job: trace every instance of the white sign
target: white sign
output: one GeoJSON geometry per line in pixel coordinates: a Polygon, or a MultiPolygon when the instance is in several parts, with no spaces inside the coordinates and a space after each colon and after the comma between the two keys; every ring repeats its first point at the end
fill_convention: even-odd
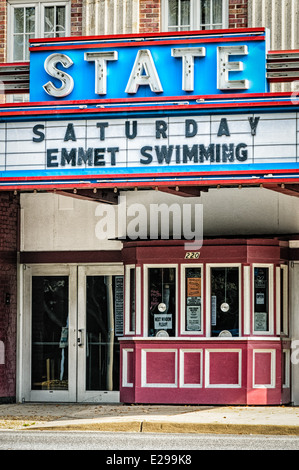
{"type": "Polygon", "coordinates": [[[254,114],[231,115],[209,115],[182,117],[144,118],[136,120],[115,119],[107,120],[49,121],[0,123],[0,171],[7,171],[58,170],[82,170],[82,174],[88,174],[89,170],[97,169],[99,173],[106,168],[117,170],[125,168],[127,172],[137,169],[146,169],[150,172],[152,167],[173,166],[179,171],[179,167],[192,166],[199,172],[202,166],[215,169],[219,165],[223,166],[289,163],[298,163],[299,153],[299,113],[276,114],[254,114]]]}

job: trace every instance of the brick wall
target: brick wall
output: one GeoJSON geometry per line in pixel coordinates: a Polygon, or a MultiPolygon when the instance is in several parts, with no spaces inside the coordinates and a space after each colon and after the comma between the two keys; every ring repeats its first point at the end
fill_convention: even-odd
{"type": "Polygon", "coordinates": [[[7,25],[6,12],[6,1],[4,0],[0,0],[0,64],[2,61],[2,63],[6,61],[6,29],[7,25]]]}
{"type": "Polygon", "coordinates": [[[0,192],[0,222],[1,226],[0,235],[0,339],[1,343],[0,366],[0,403],[6,401],[15,401],[16,391],[16,349],[17,327],[17,262],[18,240],[18,226],[19,198],[11,193],[4,192],[0,192]],[[8,294],[10,298],[8,304],[6,304],[8,294]],[[4,344],[4,356],[2,349],[4,344]]]}
{"type": "Polygon", "coordinates": [[[229,28],[244,28],[248,26],[248,0],[229,0],[229,28]]]}
{"type": "Polygon", "coordinates": [[[81,36],[82,34],[82,24],[83,4],[83,0],[71,0],[71,36],[81,36]]]}

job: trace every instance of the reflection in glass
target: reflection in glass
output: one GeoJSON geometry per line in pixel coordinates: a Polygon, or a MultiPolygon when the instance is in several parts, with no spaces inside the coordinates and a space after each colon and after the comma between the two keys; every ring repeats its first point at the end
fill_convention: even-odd
{"type": "Polygon", "coordinates": [[[211,269],[211,324],[212,336],[218,336],[223,331],[229,331],[232,336],[239,336],[239,268],[235,267],[216,267],[211,269]]]}
{"type": "Polygon", "coordinates": [[[269,268],[265,267],[255,267],[254,270],[254,331],[268,331],[269,327],[269,268]]]}
{"type": "Polygon", "coordinates": [[[119,343],[115,334],[119,328],[115,314],[115,310],[119,309],[122,318],[123,308],[123,286],[121,282],[116,283],[116,279],[121,280],[122,276],[87,276],[86,281],[86,390],[102,390],[106,391],[119,390],[119,343]],[[121,302],[121,306],[116,304],[121,302]]]}
{"type": "Polygon", "coordinates": [[[68,302],[68,276],[32,276],[32,390],[68,390],[68,302]]]}
{"type": "Polygon", "coordinates": [[[14,23],[13,44],[14,48],[13,53],[13,61],[20,61],[29,60],[29,39],[35,38],[35,27],[36,23],[35,18],[35,7],[19,7],[14,9],[14,23]]]}
{"type": "Polygon", "coordinates": [[[44,14],[44,33],[45,37],[61,37],[65,35],[65,6],[49,6],[45,7],[44,14]]]}
{"type": "Polygon", "coordinates": [[[173,31],[190,30],[190,0],[168,0],[168,30],[173,31]]]}
{"type": "Polygon", "coordinates": [[[148,323],[149,336],[155,336],[160,331],[166,331],[169,336],[175,336],[175,325],[176,303],[176,275],[175,268],[157,268],[148,268],[148,293],[149,303],[148,307],[149,311],[149,325],[148,323]]]}

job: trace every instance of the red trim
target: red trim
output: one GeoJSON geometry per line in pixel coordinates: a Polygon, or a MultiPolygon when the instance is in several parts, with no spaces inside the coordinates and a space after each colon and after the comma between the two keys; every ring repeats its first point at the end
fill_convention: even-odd
{"type": "Polygon", "coordinates": [[[210,100],[237,99],[264,98],[268,99],[275,98],[292,97],[293,92],[270,92],[268,93],[225,94],[207,95],[193,95],[161,97],[128,98],[114,99],[105,99],[83,100],[75,100],[35,102],[13,103],[5,103],[1,104],[0,108],[13,108],[42,106],[43,107],[48,106],[87,105],[122,103],[156,102],[182,101],[191,100],[195,101],[196,100],[203,99],[206,101],[210,100]]]}
{"type": "MultiPolygon", "coordinates": [[[[29,47],[29,51],[34,52],[46,51],[55,50],[72,50],[102,48],[130,47],[141,47],[153,45],[155,46],[168,45],[178,44],[178,40],[163,40],[158,42],[156,41],[149,41],[113,43],[78,44],[49,46],[29,47]]],[[[189,44],[208,43],[230,42],[259,41],[265,41],[265,37],[261,36],[251,37],[243,36],[245,37],[216,38],[194,39],[190,39],[186,38],[186,42],[189,44]]],[[[179,44],[183,42],[182,40],[179,44]]]]}
{"type": "Polygon", "coordinates": [[[29,67],[30,63],[31,62],[14,62],[10,63],[0,63],[0,67],[9,67],[20,66],[29,67]]]}
{"type": "Polygon", "coordinates": [[[129,39],[146,38],[175,37],[175,36],[180,37],[184,36],[185,37],[199,35],[205,36],[208,35],[215,35],[219,34],[223,35],[228,34],[236,34],[265,33],[265,28],[261,27],[262,28],[243,28],[229,29],[207,30],[184,31],[168,32],[162,32],[143,34],[144,33],[134,34],[125,34],[89,36],[74,36],[62,38],[33,38],[28,41],[33,44],[44,43],[64,42],[87,41],[99,40],[104,41],[109,41],[117,39],[129,39]]]}
{"type": "MultiPolygon", "coordinates": [[[[73,188],[80,189],[90,189],[95,187],[108,188],[132,188],[136,187],[143,188],[154,188],[174,186],[181,183],[177,181],[171,181],[158,183],[154,182],[146,182],[102,183],[92,184],[88,183],[84,184],[77,184],[73,183],[72,185],[60,184],[29,185],[0,186],[0,191],[12,191],[16,190],[23,191],[28,191],[39,190],[44,191],[45,189],[54,191],[73,188]]],[[[204,186],[215,187],[219,185],[225,187],[234,187],[238,185],[247,185],[254,186],[262,184],[269,186],[269,181],[259,178],[253,179],[230,180],[224,180],[220,179],[211,181],[210,179],[205,180],[188,182],[188,185],[192,186],[196,185],[197,187],[204,186]]],[[[275,185],[285,183],[290,183],[290,180],[286,178],[281,178],[274,181],[271,180],[272,184],[275,185]]],[[[291,179],[291,183],[299,184],[299,176],[298,179],[291,179]]],[[[182,183],[186,186],[186,182],[182,183]]]]}
{"type": "MultiPolygon", "coordinates": [[[[105,113],[135,112],[152,111],[173,111],[175,106],[171,106],[153,106],[119,107],[106,108],[76,109],[68,110],[70,109],[32,110],[24,111],[16,110],[19,116],[31,115],[33,116],[40,115],[40,116],[49,114],[53,115],[78,114],[91,114],[98,112],[99,115],[105,113]]],[[[273,102],[269,102],[263,103],[259,102],[249,103],[223,103],[217,104],[217,108],[225,109],[232,108],[236,109],[239,108],[253,108],[262,107],[289,106],[293,103],[282,101],[275,101],[273,102]]],[[[179,105],[178,110],[189,110],[193,109],[197,110],[208,109],[215,109],[215,103],[208,104],[197,104],[179,105]]],[[[15,116],[16,112],[12,111],[1,112],[0,115],[6,117],[11,116],[15,116]]]]}
{"type": "Polygon", "coordinates": [[[111,99],[78,100],[34,102],[14,103],[5,103],[1,104],[1,108],[6,108],[14,107],[18,108],[22,107],[51,106],[83,105],[84,104],[88,105],[97,104],[129,103],[148,102],[157,102],[180,101],[204,99],[205,101],[223,99],[237,99],[258,98],[256,99],[266,98],[292,97],[293,92],[273,92],[271,93],[226,94],[212,95],[192,95],[180,96],[158,97],[131,98],[111,99]]]}
{"type": "Polygon", "coordinates": [[[268,54],[286,54],[299,53],[299,52],[298,48],[297,50],[285,50],[281,51],[281,50],[268,51],[268,54]]]}
{"type": "MultiPolygon", "coordinates": [[[[217,175],[225,176],[226,175],[250,175],[253,173],[262,175],[271,171],[271,174],[286,174],[292,172],[298,172],[298,179],[299,177],[299,170],[294,168],[295,169],[269,170],[248,170],[232,171],[234,170],[226,171],[217,171],[217,175]]],[[[46,180],[46,181],[55,179],[56,180],[74,180],[77,175],[53,176],[23,177],[6,177],[0,178],[0,181],[23,181],[28,180],[33,181],[46,180]]],[[[110,179],[112,180],[122,178],[133,177],[150,178],[157,179],[157,173],[137,174],[122,174],[116,173],[118,174],[102,175],[103,179],[110,179]]],[[[210,176],[212,172],[190,172],[186,173],[178,172],[170,172],[161,174],[162,177],[173,177],[188,176],[186,177],[210,176]]],[[[99,175],[89,175],[84,176],[84,175],[77,176],[80,180],[84,179],[99,178],[99,175]]],[[[159,182],[160,186],[164,184],[169,186],[169,182],[159,182]]],[[[144,182],[144,184],[152,185],[156,186],[156,183],[144,182]]],[[[198,181],[199,186],[203,184],[201,181],[198,181]]],[[[103,183],[93,183],[96,186],[103,183]]],[[[190,184],[187,180],[184,185],[190,184]]],[[[272,182],[276,185],[276,180],[272,182]]],[[[130,185],[135,185],[131,181],[130,185]]],[[[176,184],[174,180],[173,184],[176,184]]]]}

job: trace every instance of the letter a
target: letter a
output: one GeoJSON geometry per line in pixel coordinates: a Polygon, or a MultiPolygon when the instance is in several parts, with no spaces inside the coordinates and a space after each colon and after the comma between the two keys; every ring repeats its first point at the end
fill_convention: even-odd
{"type": "Polygon", "coordinates": [[[135,62],[125,91],[127,93],[133,94],[137,92],[140,85],[144,85],[149,86],[152,92],[158,93],[163,92],[163,90],[156,68],[150,51],[146,49],[144,50],[139,50],[137,54],[135,62]]]}

